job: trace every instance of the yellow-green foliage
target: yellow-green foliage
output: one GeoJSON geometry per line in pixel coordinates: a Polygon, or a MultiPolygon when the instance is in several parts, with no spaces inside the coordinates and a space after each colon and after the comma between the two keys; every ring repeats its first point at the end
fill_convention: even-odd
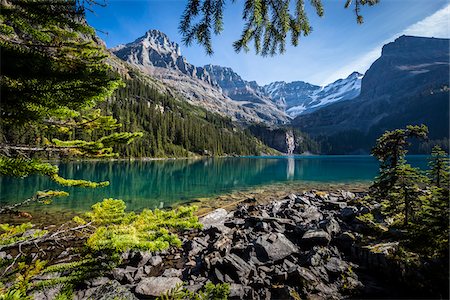
{"type": "MultiPolygon", "coordinates": [[[[122,200],[106,199],[105,200],[92,206],[92,211],[86,214],[87,219],[95,225],[99,226],[96,230],[89,238],[87,242],[88,247],[94,250],[109,250],[121,252],[131,249],[136,249],[154,251],[158,251],[166,249],[171,246],[180,247],[181,243],[175,231],[202,227],[197,218],[193,214],[197,207],[181,207],[167,211],[157,209],[153,211],[146,209],[141,214],[129,213],[125,212],[126,206],[122,200]]],[[[76,222],[82,224],[85,220],[77,218],[76,222]]]]}
{"type": "Polygon", "coordinates": [[[66,179],[62,177],[57,174],[53,174],[50,178],[57,183],[61,185],[67,186],[82,187],[87,187],[92,188],[108,186],[109,185],[109,181],[101,182],[95,182],[84,180],[66,179]]]}
{"type": "Polygon", "coordinates": [[[130,222],[134,217],[134,213],[125,213],[126,205],[122,200],[117,200],[110,198],[97,203],[92,206],[92,211],[87,213],[86,212],[86,217],[96,224],[100,225],[113,224],[119,224],[125,222],[126,217],[130,222]]]}
{"type": "Polygon", "coordinates": [[[230,293],[230,288],[229,284],[225,283],[215,285],[209,281],[200,291],[196,292],[189,291],[188,289],[184,288],[182,284],[179,284],[174,288],[161,295],[157,300],[227,300],[230,293]]]}
{"type": "Polygon", "coordinates": [[[43,198],[60,197],[64,197],[69,195],[67,192],[63,191],[58,191],[51,190],[47,191],[38,191],[36,194],[37,197],[39,198],[43,198]]]}
{"type": "Polygon", "coordinates": [[[47,176],[57,183],[65,186],[88,187],[93,188],[97,187],[101,187],[109,185],[109,182],[94,182],[83,180],[66,179],[58,175],[59,170],[58,167],[47,163],[40,162],[39,160],[19,158],[14,158],[0,157],[0,175],[4,175],[20,177],[26,177],[35,174],[47,176]]]}
{"type": "Polygon", "coordinates": [[[362,222],[366,223],[369,222],[374,222],[375,220],[374,216],[372,215],[374,214],[368,213],[366,214],[360,215],[356,217],[356,218],[362,222]]]}
{"type": "Polygon", "coordinates": [[[49,176],[58,172],[58,167],[47,163],[43,163],[37,160],[20,158],[8,158],[2,156],[0,159],[0,175],[6,175],[20,177],[26,177],[33,174],[37,174],[49,176]]]}
{"type": "Polygon", "coordinates": [[[27,296],[27,292],[30,288],[30,282],[32,278],[39,274],[45,266],[46,262],[38,259],[32,265],[28,265],[23,262],[18,263],[17,269],[13,283],[8,289],[4,289],[0,288],[0,300],[12,300],[19,299],[23,300],[30,299],[32,298],[27,296]]]}
{"type": "Polygon", "coordinates": [[[45,230],[37,230],[33,231],[33,233],[28,235],[24,235],[25,232],[33,227],[32,223],[28,223],[24,223],[16,226],[7,224],[0,224],[0,245],[7,245],[33,238],[35,238],[43,235],[48,232],[45,230]]]}

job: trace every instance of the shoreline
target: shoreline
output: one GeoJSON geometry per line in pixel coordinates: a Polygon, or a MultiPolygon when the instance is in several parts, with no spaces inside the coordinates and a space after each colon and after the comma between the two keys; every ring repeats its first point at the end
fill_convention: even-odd
{"type": "MultiPolygon", "coordinates": [[[[225,209],[229,211],[233,210],[240,204],[247,201],[257,204],[266,204],[276,200],[284,198],[292,194],[299,193],[312,190],[325,193],[336,192],[344,190],[356,193],[366,192],[371,182],[364,181],[343,183],[327,183],[311,182],[307,182],[280,182],[244,188],[207,197],[195,197],[188,200],[176,202],[163,208],[168,209],[184,206],[197,206],[198,210],[195,213],[196,216],[201,217],[216,209],[225,209]]],[[[71,220],[74,216],[80,216],[90,210],[78,210],[58,205],[58,200],[55,200],[52,204],[48,205],[40,204],[33,204],[23,210],[29,212],[34,216],[31,220],[34,224],[42,226],[55,225],[59,225],[71,220]],[[60,217],[56,219],[49,217],[56,214],[60,217]],[[53,220],[50,224],[48,220],[53,220]]],[[[3,222],[15,224],[23,223],[23,218],[13,217],[4,218],[3,222]]],[[[132,211],[139,212],[144,208],[132,211]]],[[[99,198],[97,202],[102,202],[99,198]]]]}

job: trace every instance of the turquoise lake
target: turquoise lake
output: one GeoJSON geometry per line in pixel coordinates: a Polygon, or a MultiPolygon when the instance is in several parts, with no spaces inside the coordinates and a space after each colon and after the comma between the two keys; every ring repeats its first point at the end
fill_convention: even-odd
{"type": "MultiPolygon", "coordinates": [[[[18,202],[30,197],[38,190],[55,189],[68,191],[71,196],[56,199],[51,206],[78,211],[88,210],[91,205],[105,198],[124,199],[129,209],[138,210],[143,208],[168,207],[175,203],[187,202],[196,198],[211,197],[226,193],[277,183],[337,183],[370,182],[378,172],[378,163],[372,156],[299,156],[283,157],[258,157],[216,158],[140,161],[115,161],[77,162],[59,163],[60,174],[66,178],[85,179],[96,181],[110,181],[110,186],[96,189],[62,187],[41,176],[32,176],[22,179],[7,177],[0,177],[0,200],[2,204],[18,202]]],[[[425,169],[427,165],[427,156],[410,156],[407,161],[415,166],[425,169]]]]}

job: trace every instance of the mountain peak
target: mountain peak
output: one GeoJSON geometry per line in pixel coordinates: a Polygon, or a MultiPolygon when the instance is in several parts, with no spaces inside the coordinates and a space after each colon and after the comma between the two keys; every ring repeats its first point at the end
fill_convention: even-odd
{"type": "Polygon", "coordinates": [[[175,70],[192,77],[200,79],[210,83],[210,77],[202,68],[198,68],[189,63],[182,55],[179,45],[177,43],[170,41],[169,37],[164,33],[155,29],[150,29],[145,34],[134,41],[125,45],[121,45],[111,49],[112,52],[121,59],[135,65],[146,68],[155,67],[175,70]]]}
{"type": "Polygon", "coordinates": [[[354,78],[362,78],[364,75],[356,71],[352,72],[347,78],[347,79],[354,78]]]}

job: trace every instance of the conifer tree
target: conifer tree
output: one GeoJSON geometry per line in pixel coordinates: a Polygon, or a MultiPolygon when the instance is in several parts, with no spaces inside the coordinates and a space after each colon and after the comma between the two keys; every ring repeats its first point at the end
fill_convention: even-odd
{"type": "Polygon", "coordinates": [[[400,214],[403,220],[403,225],[407,226],[416,213],[420,208],[420,203],[419,198],[422,194],[421,185],[426,181],[426,177],[422,174],[420,170],[406,163],[405,157],[407,152],[407,148],[410,144],[409,139],[414,137],[421,139],[425,139],[428,133],[428,129],[425,125],[417,126],[408,125],[405,129],[399,129],[385,132],[377,141],[375,146],[372,150],[372,155],[376,157],[380,162],[380,174],[375,180],[370,189],[371,195],[378,199],[382,200],[384,210],[387,215],[394,216],[400,214]]]}
{"type": "MultiPolygon", "coordinates": [[[[297,46],[301,35],[308,36],[312,31],[306,11],[304,0],[245,0],[242,16],[245,23],[241,36],[233,45],[236,52],[249,51],[249,43],[253,41],[256,53],[265,56],[285,52],[287,35],[290,34],[291,44],[297,46]]],[[[211,36],[220,34],[223,29],[223,13],[227,0],[189,0],[180,21],[179,29],[183,36],[183,42],[188,46],[195,41],[204,47],[208,54],[213,54],[211,36]]],[[[371,6],[377,4],[380,0],[346,0],[345,9],[353,5],[357,23],[362,24],[363,20],[361,13],[361,7],[365,5],[371,6]]],[[[324,13],[322,0],[310,0],[311,6],[318,16],[322,17],[324,13]]],[[[237,1],[231,0],[232,3],[237,1]]]]}
{"type": "Polygon", "coordinates": [[[107,55],[105,49],[97,40],[93,29],[84,20],[85,5],[94,4],[95,1],[58,0],[50,1],[18,0],[5,0],[1,2],[0,13],[1,82],[0,121],[2,136],[0,163],[0,174],[24,177],[33,174],[48,176],[59,184],[70,186],[94,187],[107,185],[107,182],[96,183],[91,181],[65,179],[58,175],[58,168],[48,163],[41,162],[38,158],[54,155],[61,157],[71,156],[92,157],[109,157],[118,155],[113,151],[113,146],[117,144],[129,143],[142,133],[114,132],[122,126],[112,116],[104,116],[95,106],[113,93],[122,83],[105,62],[107,55]],[[21,131],[37,131],[40,137],[29,143],[21,143],[21,139],[7,133],[21,131]]]}
{"type": "Polygon", "coordinates": [[[431,256],[448,256],[449,247],[449,212],[449,182],[448,180],[450,171],[449,166],[449,158],[447,153],[437,146],[432,149],[431,158],[429,163],[430,169],[428,173],[431,185],[427,194],[422,197],[421,209],[418,214],[417,219],[412,230],[413,243],[424,252],[431,256]]]}
{"type": "Polygon", "coordinates": [[[448,154],[444,151],[438,146],[434,146],[431,153],[432,157],[429,163],[430,169],[428,173],[432,184],[439,188],[443,188],[448,189],[449,187],[449,159],[448,154]]]}

